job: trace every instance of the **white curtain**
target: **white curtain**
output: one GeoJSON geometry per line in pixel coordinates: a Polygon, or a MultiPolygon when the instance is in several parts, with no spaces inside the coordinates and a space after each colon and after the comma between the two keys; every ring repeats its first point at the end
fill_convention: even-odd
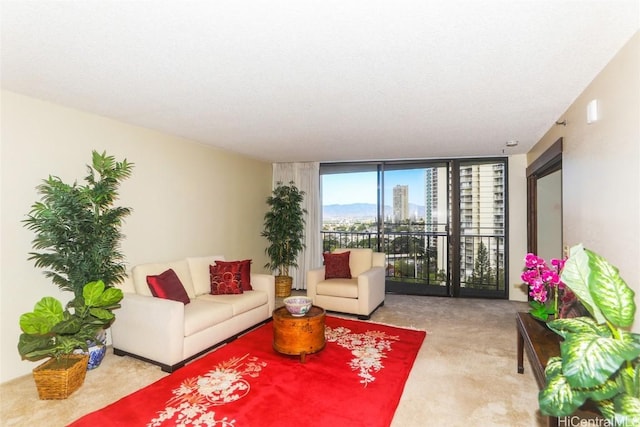
{"type": "Polygon", "coordinates": [[[319,171],[319,163],[315,162],[307,163],[273,163],[273,189],[278,181],[286,184],[293,181],[298,189],[305,192],[303,203],[303,208],[307,210],[305,234],[305,247],[299,255],[297,260],[298,268],[290,268],[290,274],[293,278],[293,289],[306,289],[306,272],[311,269],[320,267],[322,259],[321,222],[320,182],[319,171]]]}

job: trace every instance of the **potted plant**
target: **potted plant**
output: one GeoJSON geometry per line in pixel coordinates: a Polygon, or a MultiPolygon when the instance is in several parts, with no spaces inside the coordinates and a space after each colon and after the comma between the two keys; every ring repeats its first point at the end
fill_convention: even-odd
{"type": "Polygon", "coordinates": [[[560,417],[571,415],[588,400],[592,401],[603,416],[613,425],[636,425],[640,417],[640,335],[629,331],[634,321],[636,306],[634,300],[634,293],[620,276],[618,270],[598,254],[578,245],[573,247],[561,273],[561,279],[573,292],[588,312],[588,316],[560,319],[546,323],[549,327],[563,338],[560,346],[561,356],[550,358],[545,371],[546,385],[539,393],[540,410],[543,414],[560,417]]]}
{"type": "Polygon", "coordinates": [[[30,212],[24,222],[26,228],[36,233],[33,243],[34,252],[30,253],[29,260],[35,260],[36,267],[48,269],[44,272],[60,289],[73,292],[75,297],[81,296],[84,284],[101,279],[108,288],[121,282],[126,274],[124,256],[120,251],[120,242],[123,236],[120,230],[124,218],[131,213],[131,208],[114,206],[120,183],[131,175],[133,164],[126,161],[116,162],[115,157],[92,151],[92,165],[87,165],[88,175],[84,178],[86,185],[66,184],[59,177],[51,176],[36,188],[42,200],[33,204],[30,212]]]}
{"type": "Polygon", "coordinates": [[[550,260],[551,267],[550,268],[545,260],[532,253],[528,253],[525,257],[525,271],[521,274],[521,278],[528,287],[531,299],[529,302],[530,308],[529,313],[536,319],[546,322],[550,316],[558,316],[558,304],[562,294],[566,288],[560,279],[560,272],[564,266],[565,260],[555,259],[550,260]]]}
{"type": "MultiPolygon", "coordinates": [[[[36,266],[45,269],[44,274],[62,290],[73,292],[76,299],[81,297],[86,283],[101,280],[108,288],[122,281],[126,274],[124,256],[120,250],[120,244],[122,237],[121,228],[124,218],[132,212],[130,208],[113,206],[117,198],[120,183],[131,175],[133,164],[125,160],[119,162],[112,156],[92,151],[92,165],[87,165],[88,174],[84,179],[84,185],[64,183],[59,177],[51,176],[36,188],[42,199],[33,204],[27,218],[23,221],[26,228],[35,232],[33,243],[34,251],[29,254],[36,266]]],[[[104,345],[104,331],[99,332],[99,337],[92,338],[98,343],[104,345]]],[[[104,353],[104,349],[99,346],[97,351],[104,353]]]]}
{"type": "Polygon", "coordinates": [[[267,239],[269,244],[265,251],[270,260],[265,264],[265,268],[276,272],[276,296],[285,297],[290,295],[293,280],[289,273],[289,267],[297,267],[297,256],[305,246],[304,242],[305,220],[304,216],[307,212],[302,206],[305,193],[297,188],[292,180],[287,186],[281,182],[277,182],[271,196],[266,201],[270,209],[264,216],[264,229],[261,235],[267,239]]]}
{"type": "Polygon", "coordinates": [[[79,350],[87,352],[87,342],[93,339],[98,331],[108,327],[114,319],[113,310],[120,307],[119,303],[123,297],[122,290],[115,288],[107,288],[101,280],[84,285],[82,295],[76,297],[64,308],[59,300],[52,297],[43,297],[35,306],[33,311],[21,315],[19,322],[22,332],[19,338],[18,350],[23,359],[34,361],[49,357],[50,359],[33,370],[34,378],[41,399],[64,399],[82,385],[90,356],[84,353],[74,354],[79,350]]]}

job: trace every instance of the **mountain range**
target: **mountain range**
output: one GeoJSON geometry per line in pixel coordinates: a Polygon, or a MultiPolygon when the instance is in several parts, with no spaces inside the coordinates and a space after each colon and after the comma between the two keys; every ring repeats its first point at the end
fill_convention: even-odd
{"type": "MultiPolygon", "coordinates": [[[[377,214],[377,205],[372,203],[353,203],[351,204],[337,204],[323,205],[323,219],[325,220],[350,218],[353,219],[375,219],[377,214]]],[[[412,216],[423,217],[425,210],[424,206],[409,203],[409,211],[412,216]]],[[[385,217],[391,216],[393,214],[393,210],[391,206],[385,204],[385,217]]]]}

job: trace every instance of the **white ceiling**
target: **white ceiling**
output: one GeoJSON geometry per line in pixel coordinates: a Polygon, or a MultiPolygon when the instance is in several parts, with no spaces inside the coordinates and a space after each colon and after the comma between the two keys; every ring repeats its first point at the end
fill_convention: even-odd
{"type": "Polygon", "coordinates": [[[328,161],[498,155],[524,153],[537,142],[640,26],[640,1],[494,0],[459,1],[345,0],[227,1],[1,1],[1,72],[2,88],[271,161],[328,161]],[[517,148],[505,148],[506,140],[520,140],[517,148]]]}

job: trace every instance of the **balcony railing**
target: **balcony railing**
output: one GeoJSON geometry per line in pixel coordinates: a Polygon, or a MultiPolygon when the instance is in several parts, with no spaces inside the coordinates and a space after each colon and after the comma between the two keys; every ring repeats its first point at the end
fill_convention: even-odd
{"type": "Polygon", "coordinates": [[[376,251],[384,252],[386,256],[386,275],[389,280],[407,281],[413,283],[445,285],[447,281],[447,233],[431,232],[388,232],[384,234],[384,239],[380,240],[378,233],[372,232],[328,231],[322,231],[323,251],[331,251],[336,248],[371,248],[376,251]]]}
{"type": "MultiPolygon", "coordinates": [[[[403,231],[385,232],[382,240],[379,233],[368,231],[322,231],[323,251],[331,251],[337,248],[371,248],[376,251],[384,252],[386,256],[386,276],[388,281],[427,285],[444,286],[449,283],[449,241],[447,233],[427,231],[403,231]]],[[[461,258],[460,267],[460,288],[499,291],[504,290],[504,236],[500,234],[485,234],[486,230],[480,234],[468,233],[472,230],[463,230],[466,232],[461,236],[460,249],[461,258]]],[[[435,224],[434,228],[445,228],[435,224]]]]}

